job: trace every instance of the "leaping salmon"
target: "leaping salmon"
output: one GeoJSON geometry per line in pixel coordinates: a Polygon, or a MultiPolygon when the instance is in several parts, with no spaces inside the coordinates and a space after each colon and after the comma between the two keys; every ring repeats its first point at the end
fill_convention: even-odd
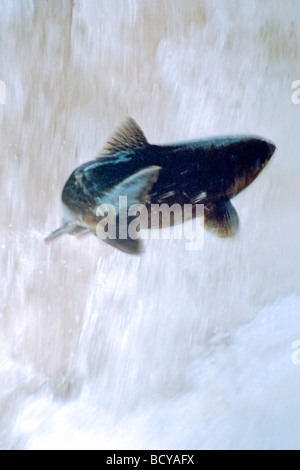
{"type": "MultiPolygon", "coordinates": [[[[221,238],[236,235],[239,224],[238,215],[230,200],[252,183],[270,160],[276,149],[273,143],[261,137],[245,135],[215,137],[176,143],[157,145],[148,143],[144,133],[133,119],[129,116],[109,140],[99,156],[75,169],[65,184],[62,193],[62,201],[65,215],[62,226],[47,237],[47,242],[65,233],[80,235],[91,232],[97,235],[97,227],[105,215],[99,207],[115,207],[115,237],[106,237],[106,242],[123,251],[132,254],[142,252],[141,240],[128,236],[128,225],[134,216],[128,216],[125,230],[120,228],[120,208],[117,207],[119,197],[127,197],[127,208],[134,204],[143,204],[151,213],[151,206],[163,204],[184,206],[188,204],[193,207],[193,218],[196,214],[195,207],[199,204],[204,204],[204,226],[221,238]]],[[[148,228],[153,228],[149,221],[148,228]]]]}

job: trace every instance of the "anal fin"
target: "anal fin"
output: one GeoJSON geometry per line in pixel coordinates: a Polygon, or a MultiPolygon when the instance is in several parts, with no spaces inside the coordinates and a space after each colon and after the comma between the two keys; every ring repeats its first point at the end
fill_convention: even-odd
{"type": "Polygon", "coordinates": [[[205,228],[218,236],[218,237],[223,238],[234,236],[237,233],[239,225],[239,218],[237,213],[234,207],[231,203],[229,199],[224,199],[218,201],[209,203],[205,205],[204,214],[204,220],[205,228]]]}

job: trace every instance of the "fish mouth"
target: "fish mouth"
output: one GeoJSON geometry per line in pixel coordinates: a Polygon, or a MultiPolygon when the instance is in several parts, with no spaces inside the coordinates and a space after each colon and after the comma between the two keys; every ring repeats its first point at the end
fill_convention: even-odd
{"type": "Polygon", "coordinates": [[[262,155],[258,160],[256,165],[259,173],[266,166],[272,157],[276,150],[276,145],[272,142],[268,140],[264,140],[262,141],[263,147],[262,151],[263,149],[262,155]]]}
{"type": "Polygon", "coordinates": [[[270,157],[274,154],[276,150],[276,145],[272,142],[268,141],[266,142],[269,148],[269,151],[270,157]]]}

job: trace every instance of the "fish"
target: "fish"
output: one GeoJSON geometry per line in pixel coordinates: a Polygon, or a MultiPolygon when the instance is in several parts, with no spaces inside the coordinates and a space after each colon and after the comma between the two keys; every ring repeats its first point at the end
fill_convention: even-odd
{"type": "MultiPolygon", "coordinates": [[[[143,205],[148,211],[147,220],[138,228],[157,228],[151,225],[151,207],[157,208],[164,204],[170,207],[174,205],[181,208],[192,207],[192,218],[197,216],[196,208],[200,203],[204,208],[204,228],[221,238],[232,237],[237,233],[239,226],[239,216],[231,201],[236,196],[253,182],[265,167],[275,152],[276,144],[262,137],[250,135],[224,135],[174,143],[158,144],[149,143],[142,130],[133,118],[127,117],[110,138],[96,158],[81,165],[73,171],[63,187],[62,200],[64,215],[62,226],[46,237],[45,241],[48,242],[66,233],[79,236],[89,233],[94,234],[119,250],[131,254],[140,254],[143,250],[143,244],[139,237],[129,236],[128,227],[135,217],[129,214],[128,207],[143,205]],[[103,220],[112,224],[114,236],[99,236],[99,232],[105,233],[103,220]],[[126,202],[126,219],[124,224],[124,208],[120,209],[120,199],[126,202]]],[[[162,228],[163,224],[160,219],[157,227],[162,228]]],[[[176,223],[174,218],[170,225],[176,223]]]]}

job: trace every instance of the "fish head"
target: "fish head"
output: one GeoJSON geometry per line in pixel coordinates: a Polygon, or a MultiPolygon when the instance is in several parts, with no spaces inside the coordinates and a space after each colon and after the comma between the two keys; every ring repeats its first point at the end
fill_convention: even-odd
{"type": "Polygon", "coordinates": [[[250,137],[242,139],[236,146],[229,158],[230,162],[229,163],[231,170],[232,180],[230,185],[229,196],[233,197],[252,183],[265,167],[273,155],[276,149],[276,145],[266,139],[250,137]]]}

